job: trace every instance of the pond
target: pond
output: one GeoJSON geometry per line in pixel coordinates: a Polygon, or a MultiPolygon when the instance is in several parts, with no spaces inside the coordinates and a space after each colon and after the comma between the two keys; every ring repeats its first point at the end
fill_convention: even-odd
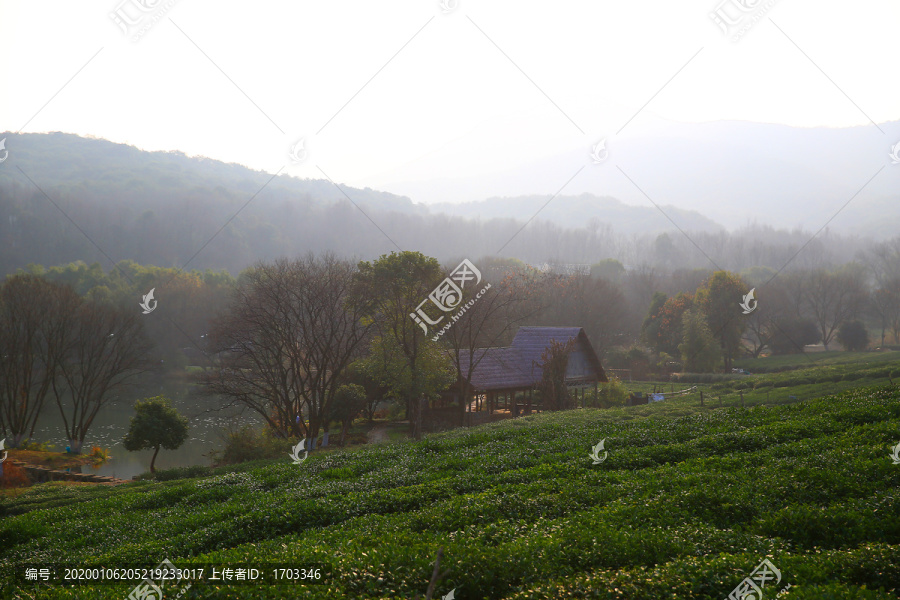
{"type": "MultiPolygon", "coordinates": [[[[224,445],[224,433],[228,428],[248,424],[258,426],[262,424],[262,418],[248,410],[232,407],[221,409],[228,402],[216,397],[206,397],[191,393],[195,386],[159,378],[152,387],[132,388],[120,394],[100,410],[86,437],[82,453],[89,454],[93,445],[109,450],[112,458],[98,467],[84,465],[81,472],[127,479],[148,471],[153,450],[130,452],[123,447],[122,440],[135,413],[133,406],[136,400],[159,395],[168,397],[178,412],[189,419],[189,437],[181,447],[175,450],[160,449],[155,465],[157,470],[195,465],[210,465],[209,451],[222,450],[224,445]]],[[[54,401],[50,399],[45,405],[35,430],[34,441],[55,444],[53,451],[62,452],[68,444],[62,419],[54,401]]]]}

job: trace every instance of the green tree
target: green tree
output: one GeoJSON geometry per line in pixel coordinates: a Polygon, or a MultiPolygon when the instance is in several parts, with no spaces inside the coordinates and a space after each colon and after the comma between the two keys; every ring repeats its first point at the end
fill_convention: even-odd
{"type": "Polygon", "coordinates": [[[659,337],[659,332],[662,320],[659,317],[662,308],[668,298],[664,292],[654,292],[648,312],[642,324],[640,338],[643,342],[651,346],[657,352],[661,351],[657,347],[657,341],[659,337]]]}
{"type": "Polygon", "coordinates": [[[869,343],[869,337],[865,325],[859,320],[853,320],[842,323],[837,334],[837,340],[846,350],[853,351],[865,350],[869,343]]]}
{"type": "MultiPolygon", "coordinates": [[[[407,404],[411,422],[415,417],[416,407],[421,408],[421,400],[428,398],[435,398],[454,381],[455,371],[447,352],[435,342],[426,339],[417,349],[415,370],[406,356],[394,339],[376,336],[371,343],[369,356],[361,361],[366,373],[387,389],[389,395],[405,400],[412,399],[412,407],[407,404]]],[[[418,410],[418,418],[421,418],[421,410],[418,410]]]]}
{"type": "Polygon", "coordinates": [[[366,405],[367,397],[366,391],[361,385],[353,384],[345,384],[339,386],[335,392],[333,400],[329,407],[328,420],[338,421],[341,425],[341,430],[339,443],[342,447],[345,442],[347,432],[354,419],[362,412],[366,405]]]}
{"type": "Polygon", "coordinates": [[[747,324],[739,307],[743,297],[748,291],[748,287],[737,275],[726,271],[717,271],[709,279],[695,294],[695,303],[703,312],[714,337],[719,343],[723,355],[725,371],[730,371],[733,360],[739,350],[742,336],[747,324]]]}
{"type": "Polygon", "coordinates": [[[150,465],[151,474],[155,472],[155,460],[161,447],[171,450],[179,448],[188,437],[188,419],[180,415],[170,404],[169,400],[162,396],[156,396],[135,403],[136,416],[131,418],[130,427],[123,440],[123,446],[128,451],[137,451],[151,448],[155,449],[150,465]]]}
{"type": "Polygon", "coordinates": [[[430,340],[425,323],[414,320],[413,315],[421,317],[417,311],[421,306],[434,312],[428,320],[442,321],[448,318],[430,306],[429,295],[445,277],[438,261],[419,252],[403,251],[381,256],[376,262],[359,262],[354,300],[358,305],[366,306],[369,316],[379,325],[381,342],[379,350],[373,351],[374,358],[383,362],[398,379],[383,382],[394,390],[403,390],[412,437],[420,439],[422,426],[421,403],[424,395],[432,390],[427,383],[429,374],[423,365],[422,357],[427,355],[435,344],[430,340]],[[396,365],[402,361],[402,369],[396,365]]]}
{"type": "Polygon", "coordinates": [[[614,282],[618,282],[625,273],[625,268],[620,261],[612,258],[607,258],[591,265],[590,268],[590,276],[593,278],[602,278],[614,282]]]}
{"type": "Polygon", "coordinates": [[[684,372],[714,372],[721,361],[721,351],[701,310],[694,308],[685,312],[683,316],[683,342],[678,346],[681,353],[684,372]]]}

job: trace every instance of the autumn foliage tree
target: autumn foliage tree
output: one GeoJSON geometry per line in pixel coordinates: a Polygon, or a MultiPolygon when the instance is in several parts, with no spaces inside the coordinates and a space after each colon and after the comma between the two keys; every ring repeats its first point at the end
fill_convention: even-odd
{"type": "Polygon", "coordinates": [[[642,327],[642,336],[644,340],[657,354],[667,353],[674,356],[679,354],[679,346],[683,340],[683,314],[694,306],[693,295],[686,293],[680,293],[668,299],[662,292],[654,295],[649,314],[642,327]]]}

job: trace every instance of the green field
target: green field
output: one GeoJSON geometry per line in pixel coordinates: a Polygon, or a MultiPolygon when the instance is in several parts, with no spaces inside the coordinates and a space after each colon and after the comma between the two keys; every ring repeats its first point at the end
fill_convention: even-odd
{"type": "MultiPolygon", "coordinates": [[[[897,598],[900,587],[900,471],[888,454],[900,440],[900,389],[881,385],[784,405],[717,408],[690,398],[625,409],[589,409],[543,414],[430,436],[420,442],[388,443],[356,450],[314,455],[298,467],[285,460],[217,470],[218,476],[162,482],[143,481],[108,489],[42,485],[0,500],[0,545],[6,570],[41,561],[115,567],[170,559],[180,569],[196,564],[286,563],[297,568],[321,568],[318,585],[272,586],[195,584],[180,598],[413,598],[426,592],[438,548],[445,549],[435,599],[455,589],[455,598],[530,599],[583,598],[649,599],[723,599],[766,557],[782,572],[781,582],[766,588],[766,599],[790,584],[788,599],[897,598]],[[609,457],[595,466],[587,454],[603,438],[609,457]]],[[[3,598],[126,598],[135,583],[61,588],[19,583],[14,593],[7,573],[3,598]]]]}
{"type": "Polygon", "coordinates": [[[825,352],[813,352],[800,354],[771,356],[753,359],[749,358],[736,360],[734,366],[756,372],[767,372],[781,369],[806,368],[818,366],[855,365],[875,366],[887,363],[896,363],[900,366],[900,351],[866,352],[829,351],[825,352]]]}

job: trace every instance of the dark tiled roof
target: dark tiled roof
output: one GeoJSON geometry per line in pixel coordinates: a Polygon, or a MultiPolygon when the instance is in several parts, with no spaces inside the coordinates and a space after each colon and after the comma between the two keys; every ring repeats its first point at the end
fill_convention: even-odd
{"type": "MultiPolygon", "coordinates": [[[[608,382],[599,360],[582,328],[576,327],[520,327],[510,347],[477,349],[474,358],[476,362],[471,381],[472,386],[477,390],[491,390],[530,387],[540,382],[542,374],[540,364],[543,351],[549,347],[552,341],[565,342],[574,338],[579,341],[575,352],[583,352],[586,356],[593,375],[579,380],[608,382]]],[[[468,373],[467,365],[462,365],[464,378],[468,373]]]]}

